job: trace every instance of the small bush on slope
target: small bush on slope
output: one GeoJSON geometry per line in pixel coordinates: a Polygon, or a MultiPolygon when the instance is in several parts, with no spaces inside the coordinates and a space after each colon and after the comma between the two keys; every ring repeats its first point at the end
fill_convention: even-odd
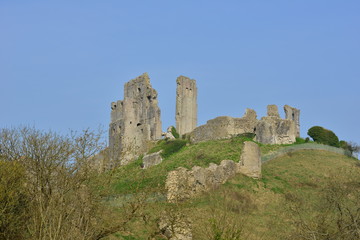
{"type": "Polygon", "coordinates": [[[319,126],[313,126],[315,127],[311,127],[308,131],[308,135],[316,142],[336,147],[339,147],[339,140],[335,133],[329,130],[319,126]]]}
{"type": "Polygon", "coordinates": [[[173,154],[181,150],[187,143],[187,142],[188,141],[179,139],[171,140],[166,140],[166,139],[158,142],[155,147],[154,147],[148,152],[151,153],[157,152],[161,150],[162,150],[161,156],[164,158],[167,158],[173,154]]]}

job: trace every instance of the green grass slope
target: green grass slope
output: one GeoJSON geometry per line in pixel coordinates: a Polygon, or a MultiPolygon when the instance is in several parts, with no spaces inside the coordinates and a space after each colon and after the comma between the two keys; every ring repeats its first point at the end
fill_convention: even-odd
{"type": "MultiPolygon", "coordinates": [[[[157,230],[154,223],[164,214],[171,216],[173,212],[181,213],[191,220],[193,228],[193,239],[283,239],[306,239],[308,233],[320,232],[319,237],[328,234],[337,234],[338,222],[336,211],[326,211],[331,208],[331,197],[338,199],[338,195],[347,197],[340,200],[350,209],[360,207],[360,201],[349,201],[360,191],[360,168],[357,160],[336,153],[319,150],[300,150],[295,152],[291,152],[267,162],[262,166],[262,178],[257,180],[239,174],[220,187],[206,194],[179,204],[168,204],[161,198],[147,203],[146,209],[143,214],[153,220],[152,225],[141,220],[135,221],[129,224],[129,236],[123,237],[119,234],[108,239],[146,239],[157,230]],[[342,193],[344,189],[349,190],[346,194],[342,193]]],[[[113,174],[113,186],[117,195],[127,195],[140,192],[165,194],[164,185],[167,173],[179,167],[208,166],[210,162],[218,163],[222,160],[227,159],[238,161],[245,138],[233,138],[225,140],[205,142],[182,147],[179,151],[167,156],[161,164],[145,170],[140,168],[141,159],[131,164],[118,169],[113,174]]],[[[283,147],[279,145],[260,145],[263,154],[275,151],[283,147]]],[[[308,239],[348,239],[342,236],[338,238],[328,238],[314,237],[308,239]]]]}

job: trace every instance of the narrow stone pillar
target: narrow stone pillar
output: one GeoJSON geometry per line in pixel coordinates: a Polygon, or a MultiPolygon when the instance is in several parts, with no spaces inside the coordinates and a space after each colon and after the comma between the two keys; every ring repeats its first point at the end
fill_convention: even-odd
{"type": "Polygon", "coordinates": [[[254,142],[246,141],[244,145],[240,159],[238,170],[241,174],[242,173],[247,176],[254,178],[260,178],[261,176],[261,154],[259,146],[255,143],[254,142]]]}
{"type": "Polygon", "coordinates": [[[197,92],[196,81],[187,77],[183,76],[179,76],[177,79],[176,102],[176,128],[177,132],[181,135],[189,133],[196,128],[197,124],[197,92]]]}
{"type": "Polygon", "coordinates": [[[285,114],[285,118],[288,119],[289,119],[295,122],[296,130],[296,137],[300,137],[300,110],[292,107],[288,105],[285,105],[284,108],[285,114]]]}

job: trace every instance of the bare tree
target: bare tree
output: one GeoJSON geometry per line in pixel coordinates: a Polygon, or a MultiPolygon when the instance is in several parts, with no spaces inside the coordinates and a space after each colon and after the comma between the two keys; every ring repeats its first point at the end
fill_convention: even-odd
{"type": "Polygon", "coordinates": [[[22,128],[4,129],[0,130],[0,149],[5,161],[17,162],[24,166],[26,173],[26,189],[28,198],[29,219],[26,225],[28,235],[30,239],[44,240],[61,239],[98,239],[116,231],[120,228],[122,223],[115,220],[113,210],[104,205],[97,188],[92,184],[97,172],[90,168],[94,156],[106,146],[101,140],[101,132],[93,132],[87,129],[79,133],[73,132],[68,136],[62,136],[52,132],[46,132],[27,127],[22,128]]]}
{"type": "Polygon", "coordinates": [[[289,239],[302,239],[325,240],[351,240],[360,239],[360,192],[359,179],[357,176],[353,179],[344,182],[339,180],[335,175],[332,178],[323,190],[320,200],[314,205],[304,201],[297,201],[290,204],[290,209],[292,213],[295,231],[289,239]]]}

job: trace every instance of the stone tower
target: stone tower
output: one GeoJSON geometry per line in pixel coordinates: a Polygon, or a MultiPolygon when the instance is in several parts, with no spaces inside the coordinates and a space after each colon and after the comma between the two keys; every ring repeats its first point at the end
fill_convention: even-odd
{"type": "Polygon", "coordinates": [[[160,110],[158,106],[157,94],[156,90],[152,88],[148,74],[144,72],[144,74],[126,83],[124,89],[124,100],[111,103],[111,122],[109,128],[109,144],[111,163],[111,168],[120,165],[125,165],[138,156],[146,152],[148,147],[148,142],[151,140],[156,140],[161,138],[162,128],[160,117],[160,110]]]}
{"type": "Polygon", "coordinates": [[[294,121],[296,126],[296,137],[300,137],[300,110],[292,107],[288,105],[285,105],[284,108],[285,114],[285,118],[294,121]]]}
{"type": "Polygon", "coordinates": [[[190,132],[197,127],[197,92],[196,81],[187,77],[183,76],[179,76],[177,79],[176,102],[176,128],[179,134],[182,135],[190,132]]]}

